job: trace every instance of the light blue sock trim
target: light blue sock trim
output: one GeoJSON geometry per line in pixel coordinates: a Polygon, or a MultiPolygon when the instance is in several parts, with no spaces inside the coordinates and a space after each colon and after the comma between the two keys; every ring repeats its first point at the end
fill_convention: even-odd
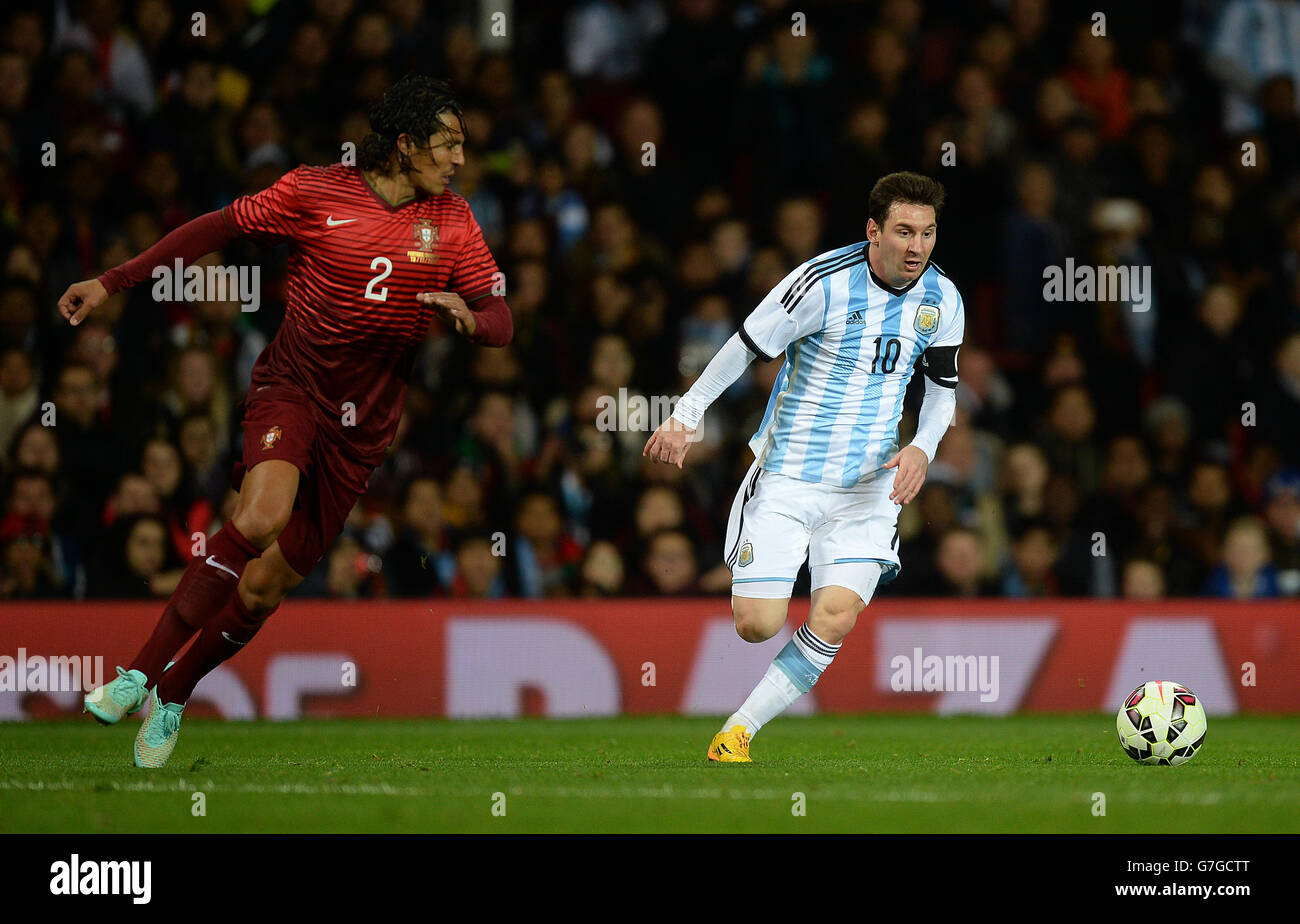
{"type": "Polygon", "coordinates": [[[792,639],[781,651],[773,662],[790,680],[793,685],[803,693],[807,693],[815,685],[823,670],[811,662],[798,648],[792,639]]]}

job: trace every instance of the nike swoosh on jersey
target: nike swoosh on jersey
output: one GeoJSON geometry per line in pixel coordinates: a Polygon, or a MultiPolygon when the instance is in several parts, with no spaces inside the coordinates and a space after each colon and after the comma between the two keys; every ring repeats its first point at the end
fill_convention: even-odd
{"type": "Polygon", "coordinates": [[[326,226],[333,227],[343,225],[358,221],[360,219],[351,219],[335,220],[331,216],[327,216],[326,226]]]}
{"type": "Polygon", "coordinates": [[[222,636],[230,643],[241,647],[247,644],[247,642],[241,642],[234,639],[226,632],[222,631],[222,636]]]}
{"type": "Polygon", "coordinates": [[[237,578],[240,576],[231,569],[217,561],[213,556],[209,555],[204,562],[208,565],[214,567],[227,573],[237,578]]]}

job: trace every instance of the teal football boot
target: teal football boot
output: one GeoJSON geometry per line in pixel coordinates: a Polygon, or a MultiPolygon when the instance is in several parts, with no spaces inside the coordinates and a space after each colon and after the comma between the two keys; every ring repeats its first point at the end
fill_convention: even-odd
{"type": "Polygon", "coordinates": [[[184,704],[160,703],[156,688],[150,692],[151,708],[137,735],[133,746],[134,762],[136,767],[151,769],[161,768],[166,764],[176,746],[184,704]]]}
{"type": "Polygon", "coordinates": [[[110,725],[119,722],[123,717],[134,714],[142,708],[148,696],[147,679],[139,670],[125,670],[120,666],[116,666],[117,678],[110,682],[97,688],[86,695],[83,702],[83,713],[89,712],[100,724],[110,725]]]}

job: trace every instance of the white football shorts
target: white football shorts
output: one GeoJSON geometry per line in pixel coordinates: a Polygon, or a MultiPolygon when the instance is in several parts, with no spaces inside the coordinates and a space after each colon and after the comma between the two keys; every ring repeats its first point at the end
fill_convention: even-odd
{"type": "Polygon", "coordinates": [[[868,604],[876,586],[892,580],[899,571],[897,522],[900,506],[890,499],[896,470],[881,470],[869,479],[849,488],[802,480],[761,469],[755,459],[733,501],[724,548],[724,558],[733,575],[732,592],[735,596],[778,599],[790,597],[799,571],[806,558],[810,564],[811,590],[830,585],[844,586],[858,593],[868,604]]]}

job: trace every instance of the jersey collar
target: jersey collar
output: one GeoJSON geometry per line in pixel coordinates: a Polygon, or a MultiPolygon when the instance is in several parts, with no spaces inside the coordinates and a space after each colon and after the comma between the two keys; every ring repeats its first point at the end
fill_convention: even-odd
{"type": "Polygon", "coordinates": [[[869,256],[869,249],[870,245],[868,242],[864,247],[862,252],[864,256],[870,277],[877,286],[895,296],[902,296],[909,292],[922,278],[929,267],[929,260],[915,279],[903,287],[899,288],[890,285],[878,276],[871,267],[869,256]]]}
{"type": "Polygon", "coordinates": [[[413,195],[404,199],[397,203],[389,202],[379,191],[374,185],[365,170],[358,170],[361,177],[362,184],[375,199],[388,210],[393,211],[397,211],[412,203],[418,199],[418,195],[413,195]]]}

